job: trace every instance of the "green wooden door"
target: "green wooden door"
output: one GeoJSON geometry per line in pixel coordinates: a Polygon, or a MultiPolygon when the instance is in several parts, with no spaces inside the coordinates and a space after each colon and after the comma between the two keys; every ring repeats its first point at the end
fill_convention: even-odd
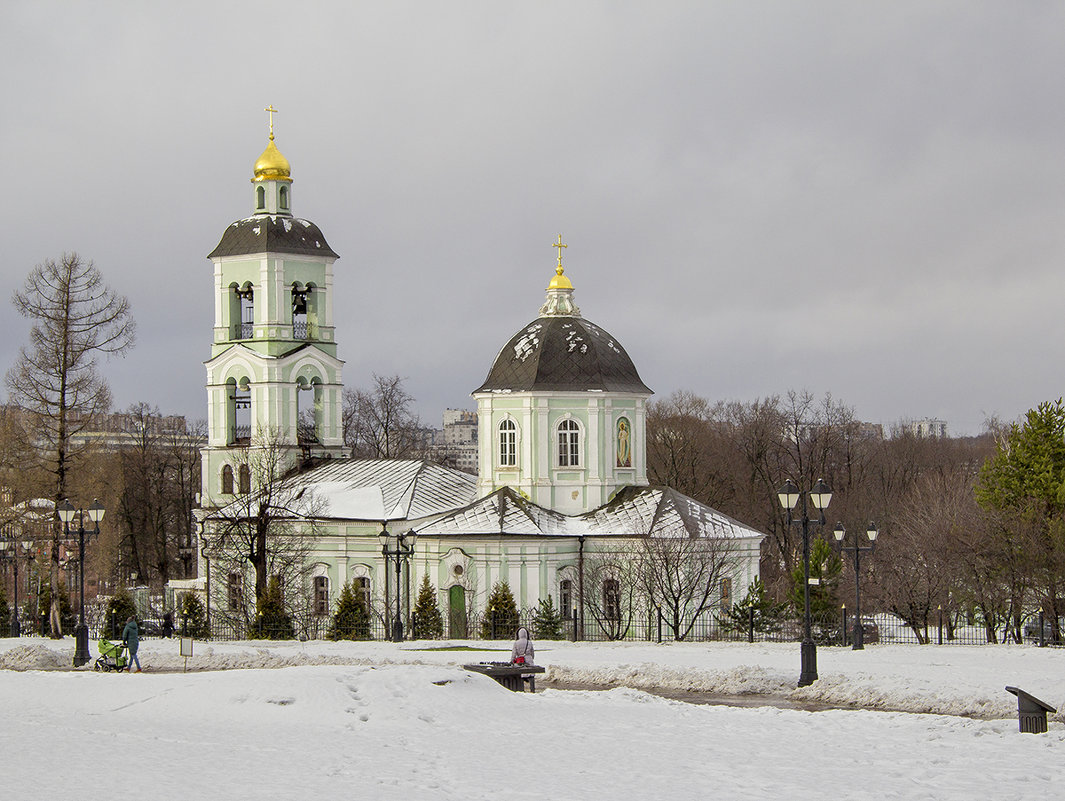
{"type": "Polygon", "coordinates": [[[449,591],[449,638],[456,639],[466,639],[468,635],[467,630],[465,591],[464,587],[460,585],[453,585],[449,591]]]}

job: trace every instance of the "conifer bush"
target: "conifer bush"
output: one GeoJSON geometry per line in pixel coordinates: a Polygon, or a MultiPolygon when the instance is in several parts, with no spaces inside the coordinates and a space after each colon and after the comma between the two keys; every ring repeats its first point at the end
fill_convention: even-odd
{"type": "Polygon", "coordinates": [[[424,574],[419,591],[414,611],[413,632],[414,639],[435,639],[443,636],[443,620],[438,606],[436,589],[430,582],[427,574],[424,574]]]}
{"type": "Polygon", "coordinates": [[[271,576],[266,593],[259,606],[258,620],[249,633],[251,637],[259,637],[272,640],[293,639],[295,635],[291,616],[286,613],[283,605],[280,581],[277,576],[271,576]]]}
{"type": "Polygon", "coordinates": [[[753,632],[766,634],[780,632],[788,610],[788,603],[777,603],[768,593],[760,578],[755,578],[742,602],[735,604],[722,616],[717,617],[725,631],[746,633],[751,629],[753,620],[753,632]]]}
{"type": "Polygon", "coordinates": [[[481,639],[513,639],[518,626],[519,616],[511,590],[507,581],[500,581],[495,584],[488,600],[481,626],[481,639]]]}
{"type": "Polygon", "coordinates": [[[207,625],[204,605],[196,592],[187,592],[181,596],[178,607],[179,626],[178,630],[179,634],[197,639],[208,639],[210,635],[207,625]]]}
{"type": "MultiPolygon", "coordinates": [[[[132,596],[123,588],[108,600],[105,616],[105,630],[104,635],[113,639],[121,636],[122,629],[130,616],[137,618],[137,610],[132,596]]],[[[50,597],[45,605],[41,606],[45,611],[50,607],[50,597]]],[[[61,596],[60,601],[61,611],[63,600],[61,596]]]]}
{"type": "Polygon", "coordinates": [[[336,611],[333,617],[332,624],[331,638],[335,640],[365,640],[370,638],[370,620],[368,612],[365,607],[360,593],[354,587],[350,581],[342,589],[337,602],[336,611]]]}
{"type": "Polygon", "coordinates": [[[553,640],[563,639],[562,625],[563,621],[560,612],[554,607],[552,595],[549,595],[545,598],[541,599],[534,613],[532,624],[534,637],[538,639],[553,640]]]}

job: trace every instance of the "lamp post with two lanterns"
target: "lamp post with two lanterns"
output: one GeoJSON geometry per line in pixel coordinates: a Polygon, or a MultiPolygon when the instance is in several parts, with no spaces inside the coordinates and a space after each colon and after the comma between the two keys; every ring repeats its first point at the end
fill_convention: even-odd
{"type": "Polygon", "coordinates": [[[88,648],[88,630],[85,622],[84,577],[85,549],[85,529],[84,524],[86,515],[93,524],[90,536],[99,536],[99,524],[104,515],[104,508],[96,499],[88,509],[75,508],[68,500],[64,499],[57,509],[58,514],[64,525],[64,532],[69,539],[70,535],[69,525],[76,516],[78,521],[79,564],[79,622],[75,630],[76,646],[73,662],[75,667],[86,664],[91,658],[88,648]]]}
{"type": "Polygon", "coordinates": [[[392,626],[391,638],[393,642],[401,642],[403,638],[403,625],[401,611],[402,590],[401,585],[401,572],[403,560],[413,554],[417,538],[417,534],[412,529],[404,534],[390,534],[382,521],[382,530],[378,535],[386,565],[386,610],[388,601],[387,584],[388,559],[395,558],[395,595],[396,603],[395,616],[392,626]]]}
{"type": "Polygon", "coordinates": [[[819,514],[812,520],[807,513],[806,497],[792,480],[788,480],[778,491],[778,500],[787,512],[788,526],[801,524],[803,544],[804,588],[804,633],[801,645],[801,669],[798,687],[807,686],[818,679],[816,660],[816,645],[813,639],[810,603],[810,527],[825,524],[824,512],[830,503],[832,492],[828,485],[822,479],[818,479],[809,494],[810,502],[819,514]],[[801,498],[801,518],[793,519],[792,512],[801,498]]]}
{"type": "Polygon", "coordinates": [[[9,637],[19,637],[21,633],[18,598],[19,586],[19,563],[21,558],[31,558],[33,542],[29,540],[21,540],[14,536],[0,538],[0,561],[12,561],[13,573],[13,604],[9,632],[9,637]]]}
{"type": "Polygon", "coordinates": [[[853,546],[844,546],[843,543],[846,533],[843,523],[839,522],[833,532],[837,544],[841,552],[853,552],[854,558],[855,603],[853,637],[852,650],[864,650],[864,631],[860,614],[860,557],[863,552],[873,552],[878,534],[878,530],[874,522],[869,523],[866,533],[870,542],[869,546],[861,546],[856,532],[854,538],[855,542],[853,546]]]}

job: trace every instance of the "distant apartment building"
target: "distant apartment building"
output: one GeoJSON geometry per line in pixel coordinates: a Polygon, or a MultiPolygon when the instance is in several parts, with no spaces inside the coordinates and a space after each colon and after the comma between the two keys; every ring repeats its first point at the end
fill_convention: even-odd
{"type": "Polygon", "coordinates": [[[431,454],[434,460],[465,472],[476,473],[478,469],[478,435],[477,412],[459,409],[445,409],[442,418],[443,428],[434,430],[433,443],[431,454]]]}
{"type": "Polygon", "coordinates": [[[947,422],[936,418],[925,418],[920,420],[914,421],[910,424],[911,433],[916,437],[923,438],[945,438],[948,436],[947,431],[947,422]]]}

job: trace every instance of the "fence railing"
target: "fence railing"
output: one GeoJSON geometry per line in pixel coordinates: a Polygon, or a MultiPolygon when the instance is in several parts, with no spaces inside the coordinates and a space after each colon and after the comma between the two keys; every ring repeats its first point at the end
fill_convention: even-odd
{"type": "MultiPolygon", "coordinates": [[[[745,619],[724,619],[713,613],[705,613],[693,621],[685,618],[677,628],[653,611],[604,619],[587,613],[583,622],[572,617],[546,622],[537,618],[533,610],[520,610],[517,614],[497,615],[472,614],[444,617],[440,637],[449,639],[511,641],[519,625],[528,628],[535,639],[560,639],[591,642],[622,641],[666,642],[683,640],[697,642],[795,642],[803,639],[803,619],[788,615],[765,619],[752,614],[745,619]]],[[[1065,627],[1055,633],[1050,623],[1037,616],[1019,626],[986,626],[956,613],[941,612],[925,625],[913,627],[893,615],[880,613],[862,617],[864,644],[889,643],[943,645],[978,645],[1016,642],[1052,646],[1065,646],[1065,627]]],[[[255,639],[289,639],[322,640],[335,638],[332,616],[294,616],[289,627],[235,619],[216,614],[212,616],[209,636],[201,639],[232,641],[255,639]]],[[[837,613],[812,618],[812,636],[819,645],[851,646],[855,620],[843,610],[837,613]]],[[[392,638],[391,622],[375,614],[360,626],[353,639],[382,641],[392,638]]],[[[101,615],[89,619],[90,638],[120,638],[125,621],[107,620],[101,615]]],[[[142,638],[167,636],[167,623],[161,616],[138,620],[142,638]]],[[[47,617],[37,620],[23,619],[22,635],[48,633],[47,617]]],[[[404,635],[408,640],[417,622],[413,617],[404,622],[404,635]]],[[[182,621],[174,620],[172,635],[181,635],[182,621]]],[[[73,629],[73,620],[67,620],[64,628],[73,629]]],[[[5,625],[0,636],[9,634],[5,625]]]]}

